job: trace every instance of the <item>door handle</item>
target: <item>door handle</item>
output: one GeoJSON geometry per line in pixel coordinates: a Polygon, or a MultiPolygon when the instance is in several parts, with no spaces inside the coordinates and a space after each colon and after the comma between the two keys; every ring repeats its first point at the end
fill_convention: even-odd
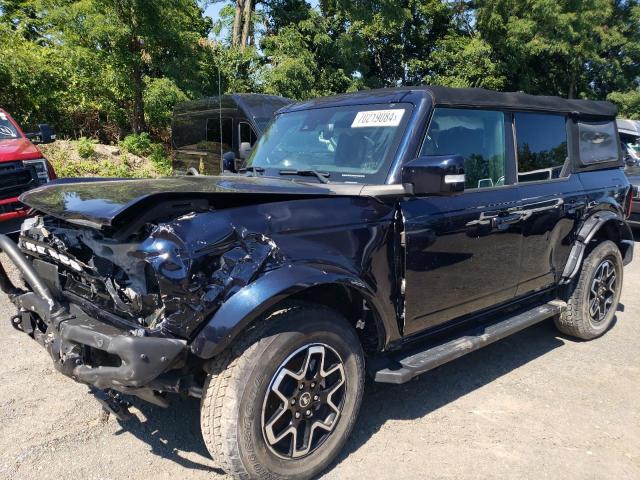
{"type": "Polygon", "coordinates": [[[501,216],[497,216],[492,218],[494,228],[501,230],[508,228],[508,226],[518,223],[523,217],[523,215],[519,213],[514,213],[501,216]]]}

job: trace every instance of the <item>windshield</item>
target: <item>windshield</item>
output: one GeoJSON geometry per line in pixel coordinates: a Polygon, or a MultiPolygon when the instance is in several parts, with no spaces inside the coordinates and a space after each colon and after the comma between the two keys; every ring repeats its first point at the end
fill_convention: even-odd
{"type": "Polygon", "coordinates": [[[0,140],[14,139],[19,137],[18,131],[8,118],[4,113],[0,112],[0,140]]]}
{"type": "Polygon", "coordinates": [[[262,168],[270,174],[269,169],[280,171],[285,170],[314,170],[328,174],[330,181],[365,183],[384,183],[392,161],[411,113],[411,106],[407,104],[384,104],[321,108],[281,114],[274,120],[258,143],[247,162],[247,167],[262,168]]]}

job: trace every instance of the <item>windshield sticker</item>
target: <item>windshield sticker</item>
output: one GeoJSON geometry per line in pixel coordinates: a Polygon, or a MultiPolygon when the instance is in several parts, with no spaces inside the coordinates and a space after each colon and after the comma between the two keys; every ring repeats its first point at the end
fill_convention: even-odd
{"type": "Polygon", "coordinates": [[[390,110],[379,110],[358,112],[352,124],[351,128],[380,127],[398,127],[404,114],[404,109],[392,109],[390,110]]]}
{"type": "Polygon", "coordinates": [[[11,138],[16,138],[17,135],[16,134],[11,128],[4,126],[0,126],[0,135],[2,135],[11,138]]]}
{"type": "Polygon", "coordinates": [[[8,119],[5,113],[1,112],[0,113],[0,120],[7,121],[8,119]]]}

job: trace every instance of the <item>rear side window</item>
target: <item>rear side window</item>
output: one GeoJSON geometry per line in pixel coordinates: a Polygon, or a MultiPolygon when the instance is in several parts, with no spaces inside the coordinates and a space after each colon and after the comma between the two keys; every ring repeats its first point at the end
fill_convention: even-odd
{"type": "Polygon", "coordinates": [[[434,112],[428,131],[427,137],[421,151],[421,156],[460,155],[465,159],[465,187],[469,189],[494,187],[504,185],[505,181],[506,150],[505,145],[505,120],[503,112],[483,110],[437,108],[434,112]]]}
{"type": "Polygon", "coordinates": [[[515,113],[514,118],[517,141],[518,169],[518,183],[549,180],[560,177],[564,166],[568,159],[566,117],[559,115],[528,113],[515,113]]]}
{"type": "Polygon", "coordinates": [[[232,150],[233,140],[233,118],[224,117],[221,119],[219,118],[207,119],[207,144],[203,145],[205,150],[210,150],[216,152],[220,150],[224,151],[224,152],[232,150]]]}
{"type": "Polygon", "coordinates": [[[587,165],[599,163],[618,162],[619,158],[618,138],[616,134],[615,124],[611,121],[603,122],[578,122],[580,159],[583,164],[587,165]]]}

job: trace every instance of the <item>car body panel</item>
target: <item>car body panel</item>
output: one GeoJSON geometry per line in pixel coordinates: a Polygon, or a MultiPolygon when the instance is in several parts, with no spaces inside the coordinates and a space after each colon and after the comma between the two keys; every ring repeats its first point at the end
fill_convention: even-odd
{"type": "Polygon", "coordinates": [[[558,281],[571,249],[571,237],[576,231],[586,208],[586,196],[580,178],[582,174],[574,174],[567,178],[549,182],[539,182],[519,185],[520,199],[518,208],[525,216],[522,222],[523,241],[519,283],[517,295],[522,295],[552,286],[558,281]]]}
{"type": "Polygon", "coordinates": [[[507,225],[497,228],[493,223],[497,217],[515,209],[519,198],[517,187],[478,190],[450,197],[414,198],[401,202],[406,238],[406,300],[405,334],[412,334],[438,325],[455,318],[513,298],[518,282],[522,237],[519,225],[507,225]]]}
{"type": "Polygon", "coordinates": [[[5,140],[0,141],[0,162],[5,162],[21,160],[29,160],[43,158],[42,154],[36,146],[31,143],[27,138],[18,138],[17,139],[5,140]]]}

